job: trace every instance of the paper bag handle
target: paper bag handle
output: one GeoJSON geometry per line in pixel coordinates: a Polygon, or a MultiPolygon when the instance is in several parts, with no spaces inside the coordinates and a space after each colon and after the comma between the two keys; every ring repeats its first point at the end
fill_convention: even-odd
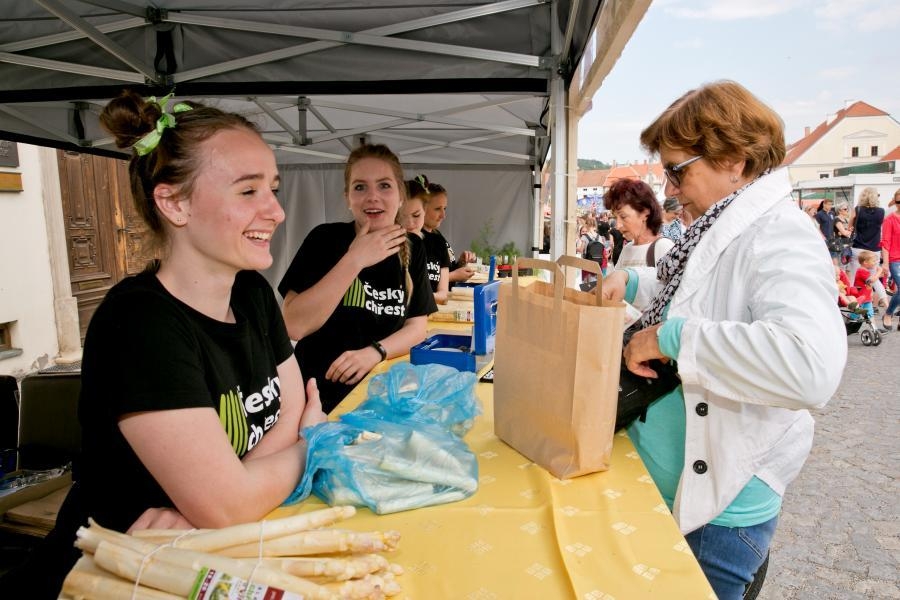
{"type": "Polygon", "coordinates": [[[554,288],[554,303],[557,307],[561,305],[564,292],[564,274],[559,265],[555,262],[547,260],[524,257],[519,257],[516,262],[512,271],[513,300],[515,303],[518,299],[519,289],[518,272],[520,268],[543,269],[548,270],[552,276],[554,288]]]}
{"type": "Polygon", "coordinates": [[[595,261],[575,256],[567,255],[558,257],[557,262],[560,266],[578,268],[592,273],[597,276],[597,284],[594,290],[597,306],[602,306],[602,272],[599,264],[595,261]]]}

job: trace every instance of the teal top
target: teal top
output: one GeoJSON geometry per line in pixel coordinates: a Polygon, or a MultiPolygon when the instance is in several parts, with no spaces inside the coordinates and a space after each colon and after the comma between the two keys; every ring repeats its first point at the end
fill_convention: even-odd
{"type": "MultiPolygon", "coordinates": [[[[632,441],[670,510],[673,508],[677,487],[683,470],[686,433],[686,422],[683,390],[680,386],[655,402],[648,408],[646,422],[635,421],[626,429],[632,441]]],[[[722,513],[712,520],[712,524],[730,527],[747,527],[768,521],[780,512],[782,498],[762,480],[754,476],[722,513]]],[[[668,306],[663,314],[664,322],[659,331],[659,345],[662,353],[672,359],[677,358],[680,348],[680,338],[685,319],[680,317],[667,318],[668,306]]],[[[628,269],[629,273],[625,299],[630,302],[634,299],[637,289],[637,275],[635,271],[628,269]]]]}

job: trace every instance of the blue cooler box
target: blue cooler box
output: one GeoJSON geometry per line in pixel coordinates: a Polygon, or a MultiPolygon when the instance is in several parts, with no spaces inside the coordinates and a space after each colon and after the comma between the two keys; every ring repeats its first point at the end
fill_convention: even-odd
{"type": "Polygon", "coordinates": [[[453,367],[459,370],[476,372],[492,360],[495,344],[498,288],[501,282],[497,281],[475,286],[473,295],[474,307],[473,335],[457,334],[438,334],[430,336],[421,343],[412,347],[410,351],[410,363],[415,364],[437,363],[453,367]]]}

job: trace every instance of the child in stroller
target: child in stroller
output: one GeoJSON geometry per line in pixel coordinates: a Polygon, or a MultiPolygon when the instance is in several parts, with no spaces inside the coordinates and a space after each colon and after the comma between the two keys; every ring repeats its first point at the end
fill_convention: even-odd
{"type": "Polygon", "coordinates": [[[877,346],[882,342],[881,334],[871,321],[868,309],[859,305],[857,298],[857,289],[851,286],[847,274],[839,267],[835,265],[835,273],[838,290],[838,303],[848,336],[859,333],[861,342],[866,346],[877,346]]]}

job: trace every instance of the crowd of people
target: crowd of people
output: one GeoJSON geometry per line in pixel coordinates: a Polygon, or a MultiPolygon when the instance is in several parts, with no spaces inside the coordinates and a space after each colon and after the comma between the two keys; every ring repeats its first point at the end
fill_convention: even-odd
{"type": "Polygon", "coordinates": [[[881,319],[876,321],[876,329],[883,334],[892,330],[900,304],[896,293],[900,268],[900,188],[888,202],[888,213],[879,205],[879,191],[872,187],[866,187],[861,192],[856,205],[852,209],[847,202],[836,203],[830,198],[822,199],[817,206],[809,205],[804,209],[814,222],[829,251],[835,270],[836,282],[841,291],[839,302],[840,306],[858,306],[871,318],[881,312],[881,319]]]}
{"type": "MultiPolygon", "coordinates": [[[[162,258],[143,273],[116,284],[94,315],[85,339],[80,414],[84,445],[77,479],[60,512],[56,528],[25,566],[3,579],[4,590],[27,589],[33,598],[55,598],[64,576],[76,560],[75,531],[91,516],[116,529],[217,527],[261,518],[287,498],[305,469],[303,428],[320,422],[381,361],[404,354],[426,337],[426,317],[445,301],[451,284],[473,276],[468,251],[457,257],[439,229],[448,208],[448,190],[420,175],[407,180],[397,156],[382,144],[354,148],[345,165],[343,198],[351,220],[317,225],[306,236],[279,284],[280,304],[258,271],[271,265],[270,239],[285,216],[277,197],[280,180],[273,153],[252,124],[241,116],[192,102],[175,104],[126,92],[106,106],[100,119],[122,148],[133,148],[129,169],[133,198],[162,250],[162,258]],[[116,351],[124,338],[131,340],[131,353],[116,351]],[[120,485],[103,485],[112,472],[120,485]]],[[[782,122],[775,112],[738,83],[721,80],[690,91],[674,101],[641,134],[641,144],[664,164],[666,200],[661,204],[648,184],[626,178],[613,183],[604,198],[604,210],[579,222],[577,252],[601,263],[605,298],[633,303],[643,314],[629,333],[622,365],[640,377],[655,378],[651,361],[673,361],[682,384],[650,405],[645,418],[628,426],[628,433],[719,599],[739,599],[766,559],[787,485],[797,476],[811,448],[814,423],[808,409],[824,406],[838,385],[846,358],[846,334],[836,305],[842,248],[835,255],[833,237],[852,248],[848,282],[862,278],[875,306],[900,274],[900,190],[889,216],[867,195],[853,211],[823,204],[812,223],[791,201],[782,122]]],[[[900,295],[884,305],[883,326],[890,326],[900,295]]]]}

